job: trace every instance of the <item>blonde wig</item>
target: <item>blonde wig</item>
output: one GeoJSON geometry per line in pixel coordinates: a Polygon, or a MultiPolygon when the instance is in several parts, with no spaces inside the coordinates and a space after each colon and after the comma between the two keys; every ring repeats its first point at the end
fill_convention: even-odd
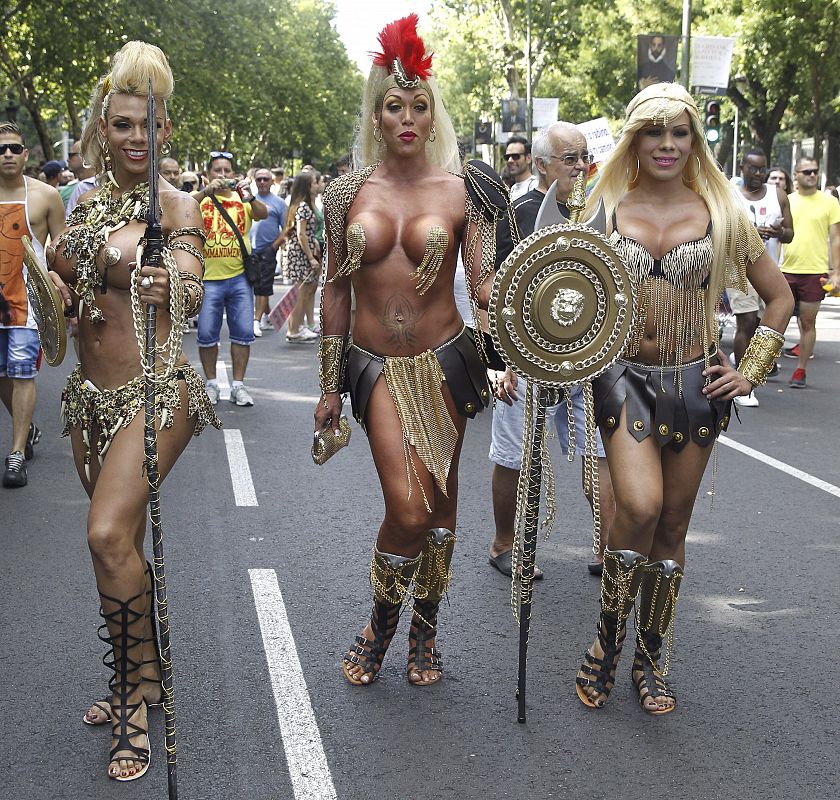
{"type": "Polygon", "coordinates": [[[692,152],[683,171],[683,182],[703,199],[709,211],[712,225],[713,258],[708,292],[706,297],[707,323],[715,330],[709,330],[716,342],[718,337],[714,315],[722,293],[727,286],[746,291],[744,268],[744,244],[753,227],[707,144],[698,108],[692,96],[681,85],[673,83],[656,83],[639,92],[630,102],[626,111],[625,123],[615,150],[601,173],[599,181],[588,200],[587,213],[592,214],[602,198],[609,219],[624,195],[638,184],[638,164],[634,138],[641,129],[651,125],[665,126],[683,112],[687,112],[692,134],[692,152]]]}
{"type": "Polygon", "coordinates": [[[93,92],[89,116],[82,134],[80,148],[85,161],[93,166],[98,174],[105,173],[105,167],[98,125],[100,120],[107,120],[108,106],[113,95],[118,93],[147,97],[150,79],[154,96],[163,101],[165,118],[169,118],[166,103],[173,93],[174,79],[166,57],[162,50],[154,45],[139,41],[129,41],[112,58],[110,72],[99,80],[93,92]]]}
{"type": "MultiPolygon", "coordinates": [[[[374,138],[374,116],[378,119],[381,115],[383,98],[386,88],[393,86],[393,79],[387,68],[373,64],[363,91],[361,114],[353,150],[354,156],[354,169],[362,169],[382,159],[385,153],[385,145],[374,138]]],[[[435,132],[434,141],[427,141],[425,147],[426,155],[429,162],[448,171],[458,173],[462,171],[455,130],[444,104],[434,77],[430,76],[420,84],[429,91],[435,132]]]]}

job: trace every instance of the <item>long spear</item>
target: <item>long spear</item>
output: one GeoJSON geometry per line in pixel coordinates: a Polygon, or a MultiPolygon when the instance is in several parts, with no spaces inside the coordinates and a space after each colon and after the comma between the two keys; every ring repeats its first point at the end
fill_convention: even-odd
{"type": "MultiPolygon", "coordinates": [[[[167,755],[168,790],[169,800],[177,800],[177,772],[175,726],[175,706],[169,620],[160,504],[158,458],[155,425],[155,387],[156,327],[157,307],[150,303],[146,308],[145,329],[145,370],[144,447],[146,473],[149,485],[149,515],[152,527],[155,587],[157,606],[162,689],[165,718],[165,747],[167,755]]],[[[163,240],[159,206],[158,185],[156,103],[150,79],[147,103],[147,133],[149,168],[149,198],[141,266],[159,267],[162,259],[163,240]]]]}

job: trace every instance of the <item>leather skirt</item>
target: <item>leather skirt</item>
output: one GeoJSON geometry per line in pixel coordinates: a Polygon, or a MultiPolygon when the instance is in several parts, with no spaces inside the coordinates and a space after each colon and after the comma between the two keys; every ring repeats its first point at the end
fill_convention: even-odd
{"type": "Polygon", "coordinates": [[[652,435],[660,447],[668,446],[679,452],[690,440],[703,447],[710,445],[729,424],[732,401],[708,400],[702,392],[707,380],[703,373],[707,359],[701,358],[684,364],[679,368],[642,364],[621,360],[593,381],[596,420],[603,435],[610,436],[620,423],[622,408],[626,406],[626,424],[628,432],[639,442],[652,435]]]}

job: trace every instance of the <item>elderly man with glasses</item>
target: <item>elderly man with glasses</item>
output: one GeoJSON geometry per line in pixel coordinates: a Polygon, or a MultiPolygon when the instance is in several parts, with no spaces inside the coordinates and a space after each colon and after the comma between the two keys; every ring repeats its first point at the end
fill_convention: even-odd
{"type": "Polygon", "coordinates": [[[798,160],[795,167],[797,190],[788,197],[795,233],[793,240],[785,246],[781,268],[798,305],[798,323],[800,335],[798,364],[788,384],[794,388],[806,388],[806,367],[816,341],[816,318],[825,293],[823,287],[831,266],[832,278],[829,282],[836,285],[840,277],[840,206],[834,198],[818,190],[819,168],[814,158],[804,157],[798,160]]]}
{"type": "MultiPolygon", "coordinates": [[[[508,369],[496,382],[497,396],[502,402],[494,404],[490,457],[493,463],[492,488],[495,535],[490,547],[490,565],[509,577],[511,573],[517,486],[521,466],[524,415],[520,384],[512,370],[508,369]]],[[[555,180],[558,206],[564,217],[570,216],[565,203],[579,174],[588,170],[593,159],[587,148],[586,139],[577,127],[567,122],[557,122],[540,131],[534,141],[532,153],[539,177],[538,186],[512,202],[520,237],[524,239],[534,231],[537,215],[546,193],[555,180]]],[[[598,461],[603,552],[614,511],[614,501],[610,476],[601,440],[598,433],[598,461]]],[[[548,419],[553,417],[563,453],[568,453],[569,436],[567,407],[565,401],[548,409],[548,419]]],[[[581,388],[577,388],[572,393],[577,441],[582,441],[585,418],[581,388]]],[[[598,554],[588,566],[591,575],[600,575],[602,570],[602,554],[598,554]]],[[[537,569],[534,577],[540,579],[543,573],[537,569]]]]}

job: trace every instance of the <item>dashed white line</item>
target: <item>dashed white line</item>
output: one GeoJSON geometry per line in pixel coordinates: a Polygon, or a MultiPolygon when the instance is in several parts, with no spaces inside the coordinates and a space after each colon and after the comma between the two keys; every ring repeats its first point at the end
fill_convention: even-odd
{"type": "Polygon", "coordinates": [[[295,800],[336,800],[336,794],[313,709],[294,641],[275,571],[270,569],[250,569],[249,574],[275,700],[279,725],[295,800]]]}
{"type": "Polygon", "coordinates": [[[224,428],[223,430],[235,500],[237,506],[258,506],[250,468],[244,444],[240,430],[224,428]]]}
{"type": "Polygon", "coordinates": [[[722,434],[718,440],[723,444],[755,459],[839,498],[840,498],[840,488],[834,485],[787,464],[763,453],[740,443],[722,434]]]}
{"type": "Polygon", "coordinates": [[[217,380],[220,391],[220,399],[228,400],[230,396],[230,384],[227,369],[225,362],[221,360],[217,360],[216,367],[217,380]]]}

